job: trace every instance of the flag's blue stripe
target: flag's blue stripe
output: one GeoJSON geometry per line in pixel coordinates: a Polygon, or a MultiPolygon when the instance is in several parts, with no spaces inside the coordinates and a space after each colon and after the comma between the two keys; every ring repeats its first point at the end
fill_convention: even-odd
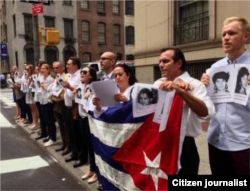
{"type": "Polygon", "coordinates": [[[114,168],[125,173],[125,172],[121,165],[113,160],[112,161],[112,157],[119,148],[111,147],[106,145],[101,142],[99,138],[95,137],[92,133],[91,136],[91,137],[95,152],[95,153],[101,157],[103,161],[104,161],[113,168],[114,168]]]}
{"type": "Polygon", "coordinates": [[[107,179],[103,176],[101,175],[99,170],[97,167],[95,171],[97,173],[98,177],[98,181],[101,185],[102,184],[103,187],[105,191],[120,191],[120,189],[116,187],[111,183],[110,183],[108,179],[107,179]]]}
{"type": "Polygon", "coordinates": [[[109,107],[108,110],[103,113],[100,117],[96,118],[94,116],[93,112],[89,111],[89,114],[94,118],[101,121],[108,123],[140,123],[145,121],[148,117],[151,114],[141,117],[134,118],[133,116],[132,107],[132,101],[129,101],[129,102],[121,104],[121,105],[114,107],[109,107]]]}

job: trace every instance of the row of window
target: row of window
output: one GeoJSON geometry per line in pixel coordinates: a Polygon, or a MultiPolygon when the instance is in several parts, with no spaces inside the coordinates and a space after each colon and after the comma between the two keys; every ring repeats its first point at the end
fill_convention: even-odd
{"type": "MultiPolygon", "coordinates": [[[[125,3],[125,14],[128,15],[134,15],[134,1],[132,0],[126,0],[125,3]]],[[[113,13],[118,14],[119,14],[121,10],[120,5],[120,0],[113,0],[112,3],[112,7],[113,13]]],[[[106,9],[105,3],[107,2],[104,0],[100,0],[98,1],[97,2],[97,12],[104,13],[105,13],[106,9]]],[[[81,0],[81,4],[80,4],[82,9],[86,9],[86,10],[90,9],[90,1],[88,0],[81,0]]]]}
{"type": "MultiPolygon", "coordinates": [[[[92,59],[92,54],[89,52],[84,52],[82,55],[83,63],[94,61],[92,59]]],[[[126,58],[124,59],[129,60],[134,60],[134,55],[130,54],[131,55],[126,55],[126,58]]],[[[116,53],[117,57],[117,60],[123,60],[122,54],[120,53],[116,53]]],[[[100,56],[104,53],[99,53],[99,57],[100,56]]]]}
{"type": "MultiPolygon", "coordinates": [[[[88,21],[82,21],[82,41],[88,43],[91,41],[91,36],[90,38],[91,33],[90,28],[90,22],[88,21]]],[[[106,42],[106,24],[104,23],[98,23],[98,43],[103,44],[107,43],[106,42]]],[[[121,26],[118,24],[114,24],[113,27],[113,43],[116,44],[121,44],[121,26]]],[[[126,44],[129,44],[134,45],[134,28],[133,26],[129,26],[127,27],[126,28],[126,44]]]]}
{"type": "MultiPolygon", "coordinates": [[[[33,37],[33,28],[32,19],[32,15],[28,14],[24,14],[24,20],[25,30],[25,34],[31,36],[29,37],[33,37]]],[[[73,19],[64,19],[64,24],[65,38],[72,38],[74,36],[73,33],[73,19]]],[[[55,28],[55,17],[45,16],[44,15],[45,23],[45,27],[54,28],[55,28]]],[[[15,15],[13,15],[14,33],[15,37],[16,35],[16,20],[15,15]]]]}

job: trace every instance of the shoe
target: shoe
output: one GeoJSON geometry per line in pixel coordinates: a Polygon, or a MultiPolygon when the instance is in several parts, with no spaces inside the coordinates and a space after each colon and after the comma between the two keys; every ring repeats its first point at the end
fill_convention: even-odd
{"type": "Polygon", "coordinates": [[[39,136],[35,138],[35,140],[39,140],[43,138],[45,138],[45,136],[39,136]]]}
{"type": "Polygon", "coordinates": [[[45,147],[51,146],[57,143],[57,142],[50,139],[50,140],[45,143],[44,146],[45,147]]]}
{"type": "Polygon", "coordinates": [[[97,190],[102,191],[104,190],[102,185],[100,185],[102,184],[98,185],[97,190]]]}
{"type": "Polygon", "coordinates": [[[88,179],[88,183],[91,184],[97,181],[98,179],[97,175],[96,174],[95,172],[92,177],[91,175],[91,178],[88,179]]]}
{"type": "Polygon", "coordinates": [[[83,180],[90,178],[92,175],[93,177],[94,172],[88,171],[88,172],[84,174],[81,178],[83,180]]]}
{"type": "Polygon", "coordinates": [[[74,160],[78,160],[77,159],[76,157],[69,156],[71,157],[65,159],[66,164],[67,163],[70,162],[74,160]]]}
{"type": "Polygon", "coordinates": [[[81,166],[87,163],[80,160],[79,160],[73,164],[73,167],[76,168],[81,166]]]}
{"type": "Polygon", "coordinates": [[[32,123],[28,121],[24,121],[23,124],[32,124],[32,123]]]}
{"type": "Polygon", "coordinates": [[[62,148],[55,149],[55,152],[64,151],[66,147],[64,146],[60,147],[62,148]]]}
{"type": "Polygon", "coordinates": [[[44,139],[43,140],[44,143],[49,141],[50,140],[49,136],[44,139]]]}
{"type": "Polygon", "coordinates": [[[66,149],[62,152],[62,156],[69,154],[71,151],[67,146],[66,149]]]}
{"type": "Polygon", "coordinates": [[[37,130],[39,128],[37,124],[35,124],[31,126],[30,129],[31,130],[37,130]]]}

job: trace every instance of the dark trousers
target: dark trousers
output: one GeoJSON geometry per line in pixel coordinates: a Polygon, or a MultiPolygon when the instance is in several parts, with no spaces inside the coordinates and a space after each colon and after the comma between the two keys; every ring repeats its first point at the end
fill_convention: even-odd
{"type": "Polygon", "coordinates": [[[80,119],[80,128],[84,143],[84,148],[83,150],[85,154],[84,154],[86,158],[89,158],[90,166],[90,171],[95,172],[96,168],[95,158],[93,146],[91,139],[90,129],[88,119],[87,117],[80,119]]]}
{"type": "Polygon", "coordinates": [[[223,174],[227,175],[229,174],[234,175],[238,174],[239,175],[249,175],[250,173],[250,149],[246,149],[241,151],[227,151],[221,150],[217,148],[210,144],[209,145],[209,155],[210,167],[213,175],[218,175],[223,174]]]}
{"type": "Polygon", "coordinates": [[[77,119],[73,119],[72,107],[66,107],[65,112],[65,118],[66,129],[67,131],[69,136],[70,148],[72,150],[71,157],[79,159],[78,158],[78,151],[77,144],[76,133],[78,128],[79,130],[79,121],[77,119]]]}
{"type": "Polygon", "coordinates": [[[186,136],[184,140],[181,156],[181,168],[178,174],[179,175],[197,175],[198,173],[200,160],[197,148],[195,142],[194,137],[188,137],[186,136]]]}
{"type": "Polygon", "coordinates": [[[40,102],[36,102],[36,105],[38,110],[40,122],[41,134],[41,136],[46,137],[48,136],[47,133],[45,119],[42,111],[40,102]]]}
{"type": "Polygon", "coordinates": [[[23,107],[24,105],[24,110],[23,110],[25,118],[24,116],[25,119],[27,114],[28,118],[28,121],[32,123],[33,122],[32,113],[31,115],[31,110],[28,104],[26,104],[26,93],[24,93],[22,94],[22,98],[21,98],[23,103],[24,103],[23,107]]]}
{"type": "Polygon", "coordinates": [[[66,129],[66,125],[65,120],[66,116],[64,115],[66,107],[64,103],[64,101],[57,101],[59,102],[54,102],[54,114],[57,121],[58,121],[60,133],[62,138],[63,146],[64,147],[70,148],[69,143],[70,145],[69,141],[69,137],[68,133],[66,129]]]}
{"type": "MultiPolygon", "coordinates": [[[[45,123],[47,128],[49,137],[52,141],[56,141],[56,128],[55,124],[53,108],[53,104],[52,103],[48,103],[44,105],[41,105],[42,112],[45,119],[45,123]]],[[[42,132],[43,135],[43,133],[47,134],[44,132],[42,132]]]]}

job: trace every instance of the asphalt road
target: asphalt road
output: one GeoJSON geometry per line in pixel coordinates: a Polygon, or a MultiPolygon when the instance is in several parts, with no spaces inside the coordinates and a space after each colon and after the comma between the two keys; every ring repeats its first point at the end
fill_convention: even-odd
{"type": "Polygon", "coordinates": [[[1,116],[0,127],[1,149],[1,157],[0,155],[1,163],[0,175],[1,179],[1,190],[86,190],[83,185],[79,182],[70,174],[60,166],[46,150],[42,149],[30,138],[28,134],[23,131],[19,126],[17,126],[13,119],[14,113],[15,111],[13,107],[6,106],[3,102],[0,102],[1,107],[1,111],[0,115],[4,116],[12,125],[6,125],[6,120],[4,123],[4,118],[1,116]]]}

